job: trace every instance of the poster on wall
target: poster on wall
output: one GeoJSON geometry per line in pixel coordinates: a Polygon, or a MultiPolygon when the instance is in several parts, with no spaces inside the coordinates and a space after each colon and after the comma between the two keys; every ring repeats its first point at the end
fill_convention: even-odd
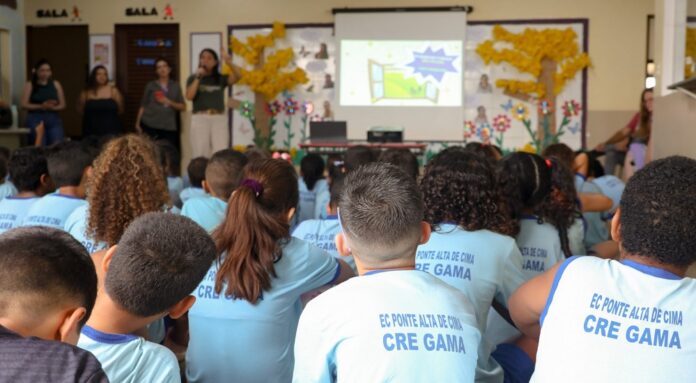
{"type": "MultiPolygon", "coordinates": [[[[309,82],[297,86],[291,91],[284,92],[268,105],[274,114],[272,130],[273,148],[295,152],[300,143],[306,141],[310,120],[332,120],[335,95],[334,87],[336,79],[336,50],[332,23],[323,25],[285,25],[285,38],[276,40],[275,45],[264,52],[267,57],[278,51],[289,48],[293,49],[292,67],[304,69],[309,82]]],[[[243,110],[237,108],[232,111],[232,140],[234,148],[241,149],[254,143],[254,131],[249,119],[242,116],[243,110]]],[[[247,37],[271,32],[271,26],[263,27],[229,26],[229,36],[244,41],[247,37]]],[[[231,98],[236,102],[254,102],[254,94],[248,86],[236,86],[232,87],[231,98]]],[[[242,57],[232,55],[234,65],[244,67],[245,63],[242,57]]]]}
{"type": "Polygon", "coordinates": [[[108,34],[98,34],[89,36],[90,58],[90,71],[96,66],[101,65],[107,68],[110,79],[113,79],[114,73],[113,66],[114,62],[113,43],[112,35],[108,34]]]}

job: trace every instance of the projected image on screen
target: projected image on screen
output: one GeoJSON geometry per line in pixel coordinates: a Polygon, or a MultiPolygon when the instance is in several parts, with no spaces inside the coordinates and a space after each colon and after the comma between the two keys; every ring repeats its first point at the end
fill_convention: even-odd
{"type": "Polygon", "coordinates": [[[462,41],[456,41],[342,40],[341,44],[340,73],[340,105],[345,106],[461,106],[462,89],[461,66],[462,41]]]}

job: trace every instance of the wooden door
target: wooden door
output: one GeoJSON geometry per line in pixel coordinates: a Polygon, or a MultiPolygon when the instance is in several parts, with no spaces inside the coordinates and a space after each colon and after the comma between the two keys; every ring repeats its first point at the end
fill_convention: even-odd
{"type": "Polygon", "coordinates": [[[179,64],[179,24],[117,24],[115,28],[116,62],[116,84],[125,97],[125,113],[123,117],[125,131],[134,131],[135,122],[145,87],[149,81],[156,79],[154,64],[156,59],[160,57],[167,59],[172,67],[172,78],[178,82],[179,64]]]}
{"type": "MultiPolygon", "coordinates": [[[[81,92],[85,86],[89,68],[89,45],[88,27],[84,25],[68,26],[27,26],[27,70],[26,81],[30,80],[33,66],[41,59],[47,59],[51,65],[54,79],[58,80],[63,87],[66,101],[66,109],[60,112],[62,119],[66,136],[77,138],[81,137],[82,131],[82,121],[81,116],[77,111],[77,103],[81,92]]],[[[22,120],[19,126],[23,126],[22,120]]]]}

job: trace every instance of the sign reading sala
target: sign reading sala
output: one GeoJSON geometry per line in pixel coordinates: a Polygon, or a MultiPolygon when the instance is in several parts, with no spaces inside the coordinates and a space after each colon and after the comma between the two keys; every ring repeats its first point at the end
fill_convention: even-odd
{"type": "Polygon", "coordinates": [[[156,7],[146,8],[148,7],[128,7],[125,11],[125,15],[128,16],[157,16],[158,14],[156,7]]]}

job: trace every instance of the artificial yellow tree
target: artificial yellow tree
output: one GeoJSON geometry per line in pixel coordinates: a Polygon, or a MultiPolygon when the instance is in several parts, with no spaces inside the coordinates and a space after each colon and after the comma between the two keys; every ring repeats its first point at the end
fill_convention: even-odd
{"type": "Polygon", "coordinates": [[[497,79],[495,85],[513,98],[528,102],[537,101],[549,106],[542,112],[540,108],[538,122],[537,134],[539,142],[546,142],[545,137],[555,132],[555,116],[556,96],[561,93],[567,82],[575,77],[576,73],[591,64],[587,54],[580,51],[577,41],[577,35],[571,28],[563,29],[539,29],[526,28],[520,33],[511,32],[497,24],[492,31],[492,38],[479,44],[476,51],[486,64],[506,62],[522,73],[530,74],[532,79],[525,81],[513,79],[497,79]]]}
{"type": "Polygon", "coordinates": [[[246,64],[247,68],[235,68],[239,73],[239,80],[236,85],[248,85],[255,95],[253,113],[247,113],[246,117],[251,121],[255,135],[254,140],[257,146],[261,146],[269,149],[273,142],[273,125],[279,108],[269,107],[269,102],[273,101],[281,92],[293,90],[297,85],[309,82],[305,71],[300,68],[287,68],[293,59],[294,53],[292,48],[280,49],[266,56],[266,49],[274,47],[276,39],[285,38],[285,26],[279,22],[274,22],[271,32],[267,34],[259,34],[247,37],[245,43],[232,36],[230,43],[230,47],[233,53],[242,57],[246,64]]]}

